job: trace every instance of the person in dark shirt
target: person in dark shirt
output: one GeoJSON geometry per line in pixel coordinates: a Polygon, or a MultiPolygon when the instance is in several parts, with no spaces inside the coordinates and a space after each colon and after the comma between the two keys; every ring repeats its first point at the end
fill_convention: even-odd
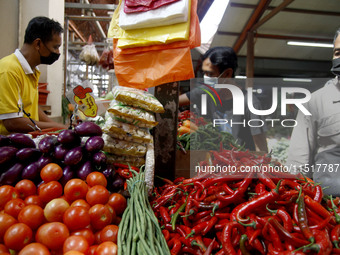
{"type": "MultiPolygon", "coordinates": [[[[220,119],[225,119],[236,124],[231,126],[221,125],[224,131],[228,131],[233,134],[233,135],[241,145],[245,143],[245,148],[252,150],[263,151],[267,152],[268,151],[265,133],[267,129],[265,123],[261,126],[253,122],[251,127],[247,124],[249,120],[259,120],[263,117],[254,114],[249,111],[246,100],[245,101],[245,111],[244,115],[233,115],[233,98],[229,89],[216,89],[223,103],[222,105],[215,104],[211,98],[208,98],[207,103],[208,116],[220,119]],[[236,123],[245,123],[245,125],[241,124],[236,123]]],[[[230,79],[235,77],[235,72],[238,66],[236,54],[232,48],[228,47],[215,47],[208,50],[202,57],[202,71],[204,75],[204,83],[214,86],[214,81],[218,80],[221,85],[226,81],[230,84],[230,79]]],[[[201,95],[205,92],[201,89],[196,88],[179,96],[179,107],[188,105],[191,103],[200,108],[201,95]]],[[[253,95],[253,105],[255,109],[261,109],[260,101],[253,95]]],[[[244,97],[247,98],[247,91],[244,91],[244,97]]]]}

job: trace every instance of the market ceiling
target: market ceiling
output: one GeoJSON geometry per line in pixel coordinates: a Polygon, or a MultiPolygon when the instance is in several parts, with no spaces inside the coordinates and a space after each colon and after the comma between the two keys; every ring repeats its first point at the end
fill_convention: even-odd
{"type": "MultiPolygon", "coordinates": [[[[332,43],[335,31],[340,27],[339,17],[340,1],[335,0],[230,0],[217,32],[210,46],[230,46],[234,48],[239,57],[240,74],[246,74],[247,56],[254,54],[253,72],[255,76],[308,77],[326,77],[331,75],[329,71],[331,64],[332,52],[331,48],[300,47],[287,45],[287,41],[300,41],[332,43]],[[253,45],[247,41],[250,30],[253,37],[253,45]]],[[[76,44],[85,43],[91,35],[94,42],[99,44],[105,42],[105,36],[109,27],[110,16],[119,0],[65,0],[65,17],[69,22],[70,40],[76,44]],[[80,5],[88,7],[82,9],[80,5]],[[88,9],[89,5],[94,9],[88,9]]],[[[198,0],[198,15],[201,20],[210,6],[213,0],[198,0]]],[[[193,60],[197,62],[200,54],[193,49],[193,60]]],[[[249,56],[248,58],[248,71],[249,69],[249,56]]]]}

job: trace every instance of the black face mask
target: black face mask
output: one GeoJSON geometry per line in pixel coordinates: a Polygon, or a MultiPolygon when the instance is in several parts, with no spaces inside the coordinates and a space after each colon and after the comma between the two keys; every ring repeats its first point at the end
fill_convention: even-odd
{"type": "Polygon", "coordinates": [[[40,60],[41,64],[45,64],[50,65],[54,63],[55,61],[59,59],[60,54],[55,53],[51,51],[45,46],[50,52],[50,55],[46,57],[45,56],[41,56],[40,52],[39,51],[40,56],[40,60]]]}
{"type": "Polygon", "coordinates": [[[332,65],[331,72],[337,76],[340,76],[340,58],[337,58],[332,60],[332,65]]]}

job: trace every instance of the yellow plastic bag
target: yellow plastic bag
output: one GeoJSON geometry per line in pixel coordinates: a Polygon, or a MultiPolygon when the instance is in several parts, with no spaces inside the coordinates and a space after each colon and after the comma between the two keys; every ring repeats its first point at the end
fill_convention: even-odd
{"type": "Polygon", "coordinates": [[[189,36],[190,30],[191,0],[189,0],[189,7],[188,22],[180,23],[172,25],[156,27],[139,29],[129,30],[124,30],[119,27],[119,9],[121,8],[122,0],[119,4],[113,15],[110,25],[108,33],[108,37],[118,39],[118,48],[126,48],[142,46],[147,46],[151,45],[168,43],[185,40],[188,40],[189,36]]]}

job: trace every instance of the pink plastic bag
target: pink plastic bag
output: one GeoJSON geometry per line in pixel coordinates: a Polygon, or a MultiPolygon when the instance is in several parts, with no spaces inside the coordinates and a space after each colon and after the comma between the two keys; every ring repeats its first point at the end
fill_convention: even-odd
{"type": "Polygon", "coordinates": [[[148,5],[139,4],[141,5],[137,5],[135,4],[140,3],[149,4],[147,3],[151,1],[149,0],[137,0],[139,1],[131,0],[125,0],[124,8],[124,12],[126,13],[143,12],[151,10],[156,9],[164,5],[173,3],[180,0],[154,0],[148,5]]]}

